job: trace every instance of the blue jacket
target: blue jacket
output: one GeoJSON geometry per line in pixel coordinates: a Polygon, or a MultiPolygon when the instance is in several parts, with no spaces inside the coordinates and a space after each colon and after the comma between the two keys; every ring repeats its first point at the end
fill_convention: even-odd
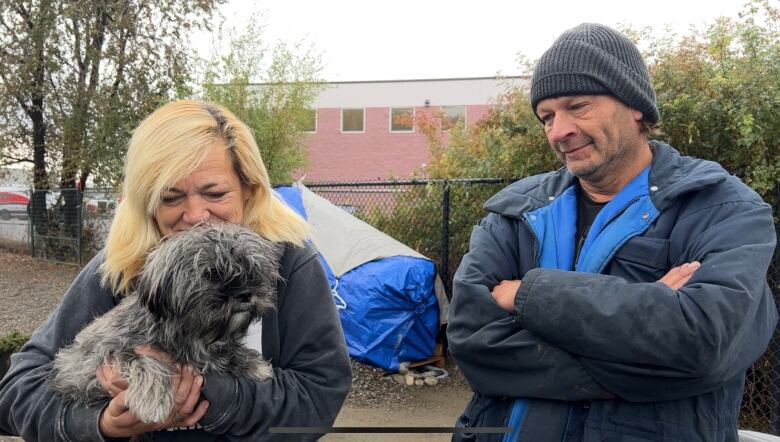
{"type": "Polygon", "coordinates": [[[456,433],[455,440],[572,441],[738,441],[736,428],[746,371],[763,354],[777,322],[776,308],[765,276],[776,245],[771,209],[758,195],[715,163],[683,156],[668,145],[652,141],[653,163],[606,205],[594,221],[577,263],[573,263],[576,214],[575,178],[564,169],[524,179],[499,192],[484,205],[489,213],[473,230],[469,250],[455,276],[448,331],[451,352],[475,393],[456,425],[460,427],[511,427],[512,434],[456,433]],[[683,288],[675,291],[657,281],[673,267],[696,260],[703,264],[683,288]],[[494,303],[490,292],[501,280],[522,279],[511,315],[494,303]]]}

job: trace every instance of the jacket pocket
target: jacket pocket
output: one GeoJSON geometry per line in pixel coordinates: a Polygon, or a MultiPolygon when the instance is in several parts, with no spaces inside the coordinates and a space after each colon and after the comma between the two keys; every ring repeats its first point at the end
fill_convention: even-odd
{"type": "Polygon", "coordinates": [[[501,441],[504,435],[500,433],[476,433],[468,432],[467,428],[503,427],[506,426],[506,420],[511,401],[507,399],[485,396],[475,392],[462,414],[458,418],[455,425],[456,429],[452,439],[454,441],[501,441]]]}
{"type": "Polygon", "coordinates": [[[617,252],[612,262],[609,274],[621,276],[631,282],[645,282],[656,281],[665,275],[671,267],[669,260],[669,239],[637,236],[626,242],[617,252]]]}

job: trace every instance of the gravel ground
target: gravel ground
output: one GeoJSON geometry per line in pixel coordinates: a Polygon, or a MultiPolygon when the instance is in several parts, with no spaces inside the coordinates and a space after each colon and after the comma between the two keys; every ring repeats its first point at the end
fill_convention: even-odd
{"type": "MultiPolygon", "coordinates": [[[[456,410],[461,410],[469,394],[469,389],[462,375],[449,357],[445,367],[450,377],[437,385],[420,387],[402,385],[388,379],[384,370],[352,360],[353,386],[345,404],[348,416],[344,412],[340,419],[346,419],[358,414],[361,425],[381,425],[385,422],[396,422],[399,426],[419,415],[424,415],[427,409],[438,409],[436,418],[446,425],[454,421],[456,410]],[[451,407],[443,415],[440,407],[451,407]]],[[[45,319],[56,306],[79,270],[74,266],[37,260],[25,255],[0,248],[0,336],[15,331],[30,333],[45,319]]],[[[18,441],[20,439],[0,437],[0,442],[18,441]]]]}
{"type": "Polygon", "coordinates": [[[391,409],[397,408],[397,404],[401,404],[405,407],[414,408],[424,405],[423,401],[419,396],[419,390],[438,392],[453,390],[470,390],[460,370],[448,357],[445,368],[449,374],[448,378],[436,385],[419,387],[402,385],[389,379],[384,370],[352,360],[353,380],[352,388],[347,399],[347,403],[356,407],[391,409]]]}
{"type": "Polygon", "coordinates": [[[55,263],[34,259],[27,255],[19,254],[0,249],[0,337],[14,331],[30,334],[52,312],[76,275],[79,269],[75,266],[55,263]]]}

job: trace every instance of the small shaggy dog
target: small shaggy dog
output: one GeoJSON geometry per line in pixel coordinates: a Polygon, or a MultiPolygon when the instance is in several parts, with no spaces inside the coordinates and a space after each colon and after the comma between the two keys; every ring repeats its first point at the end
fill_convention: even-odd
{"type": "Polygon", "coordinates": [[[61,350],[57,355],[49,382],[53,389],[67,398],[86,403],[95,403],[108,399],[108,394],[97,381],[96,370],[99,366],[114,362],[129,383],[126,399],[129,410],[145,423],[162,422],[171,414],[174,403],[172,384],[175,369],[152,357],[140,356],[133,347],[149,345],[166,353],[179,362],[191,364],[199,373],[226,373],[261,380],[271,377],[271,365],[256,351],[245,347],[242,340],[250,323],[275,307],[276,284],[280,277],[278,271],[282,246],[267,240],[245,227],[227,224],[213,225],[201,224],[167,239],[151,252],[142,270],[134,283],[134,290],[115,308],[95,320],[77,335],[73,344],[61,350]]]}

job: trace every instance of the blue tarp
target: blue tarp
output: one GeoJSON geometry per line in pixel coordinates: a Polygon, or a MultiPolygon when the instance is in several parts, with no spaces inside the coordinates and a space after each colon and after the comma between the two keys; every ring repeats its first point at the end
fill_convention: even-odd
{"type": "MultiPolygon", "coordinates": [[[[435,267],[430,260],[407,256],[393,256],[366,262],[337,277],[320,254],[320,259],[328,275],[339,312],[350,356],[360,361],[369,363],[396,372],[401,362],[426,358],[432,354],[439,323],[439,309],[434,291],[435,267]]],[[[308,220],[307,212],[298,187],[276,187],[277,194],[291,207],[308,220]]],[[[344,215],[351,217],[345,210],[344,215]]]]}

